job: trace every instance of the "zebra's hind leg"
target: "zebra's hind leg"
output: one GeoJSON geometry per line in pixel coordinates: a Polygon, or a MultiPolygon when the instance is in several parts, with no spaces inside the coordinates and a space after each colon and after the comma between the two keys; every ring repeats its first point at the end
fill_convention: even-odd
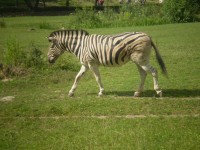
{"type": "Polygon", "coordinates": [[[88,69],[88,67],[84,65],[83,64],[80,70],[76,76],[75,79],[74,83],[70,90],[68,94],[68,96],[72,97],[74,95],[74,91],[76,90],[78,83],[78,82],[83,75],[88,69]]]}
{"type": "Polygon", "coordinates": [[[140,74],[141,81],[137,90],[134,94],[134,97],[139,97],[143,90],[146,77],[147,76],[147,72],[140,67],[142,66],[140,66],[137,64],[136,63],[139,72],[140,74]]]}
{"type": "Polygon", "coordinates": [[[148,65],[140,65],[144,71],[145,70],[147,72],[151,73],[153,77],[154,87],[154,89],[159,97],[162,97],[162,89],[159,87],[158,82],[158,75],[157,70],[150,65],[151,64],[146,64],[148,65]]]}
{"type": "Polygon", "coordinates": [[[98,65],[94,64],[90,64],[89,67],[92,71],[99,86],[100,90],[98,94],[98,96],[102,96],[103,94],[104,89],[103,85],[101,81],[101,77],[99,72],[98,65]]]}

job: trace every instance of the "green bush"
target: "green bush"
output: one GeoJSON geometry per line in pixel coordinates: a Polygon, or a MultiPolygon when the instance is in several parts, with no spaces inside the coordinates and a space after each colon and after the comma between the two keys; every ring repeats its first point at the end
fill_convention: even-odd
{"type": "Polygon", "coordinates": [[[40,68],[45,67],[45,65],[47,61],[46,56],[44,56],[44,55],[40,49],[33,43],[31,43],[29,52],[27,54],[26,63],[26,67],[31,67],[40,68]]]}
{"type": "Polygon", "coordinates": [[[102,11],[97,11],[92,8],[84,7],[86,8],[81,9],[77,9],[75,14],[74,15],[74,19],[71,23],[67,28],[77,28],[75,29],[83,28],[87,28],[118,27],[135,26],[144,25],[142,26],[151,25],[162,24],[178,22],[192,22],[197,20],[196,14],[197,16],[199,9],[199,7],[198,0],[165,0],[163,5],[159,4],[150,4],[142,5],[133,3],[121,5],[119,11],[113,10],[112,8],[104,7],[106,8],[102,11]]]}
{"type": "Polygon", "coordinates": [[[192,22],[196,20],[196,15],[199,9],[198,0],[165,0],[163,6],[163,11],[164,17],[168,19],[172,22],[192,22]]]}
{"type": "Polygon", "coordinates": [[[144,26],[149,25],[162,24],[167,21],[164,21],[161,15],[160,10],[161,7],[158,5],[145,5],[134,4],[130,5],[122,5],[120,12],[118,16],[118,22],[119,26],[135,26],[142,25],[144,26]]]}
{"type": "Polygon", "coordinates": [[[80,67],[80,64],[78,59],[69,53],[64,53],[57,61],[54,66],[56,69],[70,71],[68,70],[73,71],[79,71],[80,67]]]}
{"type": "Polygon", "coordinates": [[[24,64],[25,64],[26,60],[26,55],[25,53],[20,46],[19,42],[18,42],[14,39],[9,39],[11,40],[7,41],[6,50],[5,48],[4,55],[4,62],[6,65],[17,66],[24,64]]]}
{"type": "Polygon", "coordinates": [[[106,8],[102,11],[97,11],[90,8],[77,9],[75,14],[74,19],[71,23],[68,28],[89,28],[110,27],[123,27],[127,26],[148,25],[153,25],[158,24],[169,23],[166,19],[162,18],[161,7],[161,5],[142,5],[131,3],[133,4],[126,5],[128,4],[123,4],[119,10],[119,12],[117,12],[111,8],[106,8]]]}
{"type": "Polygon", "coordinates": [[[27,51],[25,51],[15,39],[10,39],[12,40],[7,41],[7,45],[5,49],[3,54],[4,58],[3,64],[7,65],[8,66],[17,67],[22,66],[26,68],[35,67],[39,68],[44,67],[47,61],[46,56],[44,56],[42,52],[35,44],[31,43],[30,45],[27,49],[29,50],[27,51]]]}
{"type": "Polygon", "coordinates": [[[71,28],[96,28],[101,27],[102,22],[101,21],[98,15],[99,14],[95,12],[92,7],[83,7],[83,9],[76,9],[76,12],[75,17],[71,24],[71,28]]]}
{"type": "Polygon", "coordinates": [[[44,21],[40,23],[39,26],[40,29],[53,29],[52,25],[49,23],[45,21],[44,21]]]}

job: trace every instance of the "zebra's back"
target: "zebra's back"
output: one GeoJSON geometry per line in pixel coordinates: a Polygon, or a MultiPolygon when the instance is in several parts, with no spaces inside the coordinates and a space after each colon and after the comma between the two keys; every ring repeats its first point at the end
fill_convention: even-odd
{"type": "Polygon", "coordinates": [[[144,33],[138,32],[127,32],[125,33],[111,36],[101,35],[97,35],[91,34],[93,35],[88,35],[87,40],[86,48],[88,53],[88,57],[89,61],[95,61],[95,62],[105,66],[120,66],[126,63],[130,60],[130,56],[134,51],[138,51],[146,42],[151,40],[150,39],[148,35],[144,33]]]}

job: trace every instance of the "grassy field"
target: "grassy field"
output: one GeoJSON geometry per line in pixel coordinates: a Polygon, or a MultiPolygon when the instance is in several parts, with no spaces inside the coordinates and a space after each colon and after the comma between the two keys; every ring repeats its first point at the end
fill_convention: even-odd
{"type": "MultiPolygon", "coordinates": [[[[145,91],[142,98],[133,98],[132,96],[139,83],[139,75],[135,66],[131,62],[120,68],[100,68],[101,73],[106,92],[105,96],[101,97],[97,97],[98,87],[92,74],[90,71],[83,77],[73,98],[69,98],[67,94],[72,84],[79,67],[78,61],[68,54],[64,54],[60,60],[54,66],[50,66],[42,70],[39,69],[20,77],[13,77],[11,81],[6,82],[0,81],[0,149],[90,149],[114,149],[144,149],[157,150],[164,149],[196,150],[200,149],[200,86],[199,81],[200,65],[200,46],[199,42],[200,36],[200,23],[192,23],[188,24],[174,24],[143,27],[110,28],[88,29],[89,33],[106,34],[114,34],[129,31],[142,31],[150,34],[159,48],[167,67],[169,75],[169,80],[161,75],[159,68],[156,62],[154,52],[152,51],[151,63],[159,70],[159,81],[164,93],[163,98],[156,98],[153,89],[152,77],[149,75],[146,80],[145,91]],[[74,69],[54,69],[59,65],[68,60],[72,64],[74,69]],[[12,100],[5,100],[6,96],[12,96],[12,100]]],[[[30,43],[33,42],[46,54],[48,50],[48,42],[46,38],[54,29],[58,29],[69,23],[70,17],[19,17],[14,18],[0,18],[4,20],[6,24],[6,28],[0,28],[0,54],[6,49],[6,43],[11,39],[15,39],[19,42],[21,47],[28,50],[30,43]],[[43,29],[41,26],[46,21],[48,28],[43,29]]],[[[0,62],[4,56],[0,55],[0,62]]]]}

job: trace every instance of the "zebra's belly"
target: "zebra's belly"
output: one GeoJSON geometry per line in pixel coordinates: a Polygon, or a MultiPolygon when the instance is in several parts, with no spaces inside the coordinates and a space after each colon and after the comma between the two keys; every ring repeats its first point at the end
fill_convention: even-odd
{"type": "Polygon", "coordinates": [[[99,60],[99,64],[107,67],[118,67],[123,65],[130,61],[129,57],[125,56],[118,56],[120,57],[114,56],[116,57],[113,57],[105,59],[101,59],[99,60]]]}

